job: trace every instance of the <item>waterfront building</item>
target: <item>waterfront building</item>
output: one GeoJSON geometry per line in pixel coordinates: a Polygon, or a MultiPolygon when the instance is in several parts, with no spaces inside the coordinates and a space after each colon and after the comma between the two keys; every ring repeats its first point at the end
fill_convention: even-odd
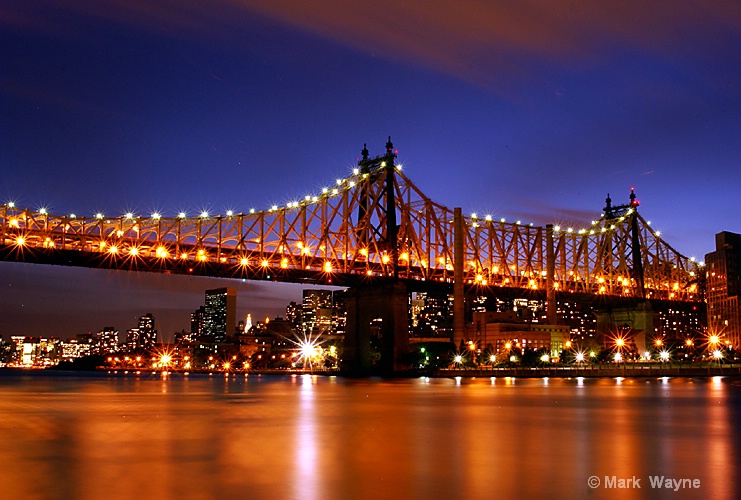
{"type": "Polygon", "coordinates": [[[211,342],[224,342],[227,336],[232,334],[236,326],[236,288],[219,288],[205,291],[205,332],[204,337],[211,342]]]}
{"type": "Polygon", "coordinates": [[[39,337],[19,336],[13,336],[11,339],[15,346],[12,364],[16,366],[27,367],[47,367],[55,365],[59,363],[61,356],[61,343],[60,339],[39,337]]]}
{"type": "Polygon", "coordinates": [[[741,312],[739,300],[739,294],[741,290],[741,235],[729,232],[716,233],[716,250],[705,256],[706,272],[706,291],[708,326],[710,332],[718,334],[736,349],[741,343],[741,312]]]}
{"type": "Polygon", "coordinates": [[[486,311],[488,312],[473,312],[473,319],[475,334],[472,340],[477,343],[479,349],[491,346],[495,352],[509,355],[510,352],[520,354],[524,353],[528,350],[543,350],[548,351],[552,357],[559,357],[562,351],[568,347],[570,338],[570,331],[568,325],[550,325],[542,323],[526,323],[518,321],[514,312],[502,313],[486,311]]]}
{"type": "Polygon", "coordinates": [[[105,355],[117,352],[119,347],[118,331],[113,327],[107,326],[96,334],[94,342],[93,352],[98,354],[105,355]]]}
{"type": "Polygon", "coordinates": [[[286,320],[290,322],[295,330],[299,331],[302,330],[302,306],[294,301],[291,301],[286,307],[286,320]]]}
{"type": "Polygon", "coordinates": [[[335,290],[332,294],[332,326],[331,333],[338,335],[344,335],[346,331],[347,313],[347,307],[346,302],[347,290],[335,290]]]}
{"type": "Polygon", "coordinates": [[[126,346],[129,351],[138,350],[149,351],[153,348],[157,341],[157,331],[154,327],[154,317],[150,312],[139,318],[138,327],[127,330],[127,337],[126,346]]]}
{"type": "Polygon", "coordinates": [[[61,361],[71,361],[75,359],[85,357],[91,354],[93,346],[93,342],[92,335],[88,334],[83,335],[78,335],[76,338],[61,342],[60,346],[61,352],[61,361]]]}
{"type": "Polygon", "coordinates": [[[191,333],[193,337],[197,338],[205,335],[206,329],[206,310],[205,306],[201,306],[191,314],[191,333]]]}
{"type": "Polygon", "coordinates": [[[453,318],[453,299],[452,295],[446,293],[442,294],[433,294],[421,292],[417,292],[410,295],[409,310],[410,332],[410,336],[420,338],[448,337],[452,338],[453,318]]]}
{"type": "Polygon", "coordinates": [[[332,290],[312,290],[303,290],[302,313],[302,330],[306,332],[311,332],[315,330],[328,333],[332,331],[332,319],[333,315],[332,304],[332,290]]]}

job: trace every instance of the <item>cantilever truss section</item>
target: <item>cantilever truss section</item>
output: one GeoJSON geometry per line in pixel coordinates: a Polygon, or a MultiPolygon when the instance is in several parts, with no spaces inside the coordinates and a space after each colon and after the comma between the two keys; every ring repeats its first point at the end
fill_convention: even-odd
{"type": "MultiPolygon", "coordinates": [[[[285,276],[285,280],[305,280],[307,275],[319,282],[343,283],[342,276],[395,276],[402,279],[452,282],[454,278],[454,212],[427,197],[392,163],[380,162],[369,172],[357,170],[323,193],[262,212],[190,217],[135,216],[131,214],[112,218],[100,214],[90,217],[55,215],[43,211],[21,210],[10,204],[0,206],[0,245],[5,259],[28,260],[34,249],[46,253],[76,251],[85,254],[97,254],[114,268],[143,268],[135,263],[157,263],[147,268],[172,272],[204,262],[229,271],[218,274],[236,277],[285,276]],[[386,181],[393,182],[396,230],[389,230],[386,181]]],[[[700,300],[700,266],[666,244],[633,207],[620,217],[599,220],[586,229],[576,230],[553,227],[550,236],[546,228],[464,216],[464,282],[473,286],[545,289],[547,280],[547,243],[552,240],[554,260],[553,286],[559,291],[680,300],[700,300]]]]}

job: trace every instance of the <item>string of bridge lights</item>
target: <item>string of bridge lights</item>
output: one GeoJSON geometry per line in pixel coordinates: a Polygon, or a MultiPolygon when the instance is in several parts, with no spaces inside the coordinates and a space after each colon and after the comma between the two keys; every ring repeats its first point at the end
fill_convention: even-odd
{"type": "MultiPolygon", "coordinates": [[[[237,213],[231,209],[224,212],[226,217],[250,215],[270,214],[282,210],[291,210],[319,202],[325,199],[340,195],[341,189],[345,191],[355,188],[359,182],[367,178],[369,173],[361,173],[359,168],[353,168],[351,177],[337,178],[335,182],[336,187],[323,187],[319,195],[307,195],[300,201],[291,201],[282,206],[274,204],[268,209],[259,211],[253,208],[246,213],[241,212],[237,213]]],[[[589,236],[617,229],[614,224],[596,229],[602,220],[592,220],[589,228],[576,229],[572,227],[563,228],[559,225],[553,225],[553,232],[589,236]]],[[[201,219],[216,218],[223,218],[221,214],[212,216],[208,210],[201,210],[195,218],[201,219]]],[[[468,217],[473,228],[480,228],[479,215],[473,211],[468,217]]],[[[118,218],[125,220],[141,219],[143,217],[128,211],[118,218]]],[[[149,219],[156,220],[166,219],[159,211],[155,211],[150,214],[149,219]]],[[[625,215],[618,218],[617,222],[623,222],[625,218],[633,213],[635,209],[629,208],[625,215]]],[[[41,215],[51,215],[46,207],[39,207],[36,212],[41,215]]],[[[181,211],[176,214],[176,219],[189,219],[186,211],[181,211]]],[[[484,222],[490,224],[495,223],[494,217],[488,214],[483,217],[484,222]]],[[[97,220],[111,219],[98,211],[93,218],[97,220]]],[[[4,205],[10,209],[17,209],[16,203],[8,200],[4,205]]],[[[661,232],[657,230],[651,233],[661,241],[661,232]]],[[[403,167],[401,163],[394,166],[397,172],[401,172],[403,167]]],[[[79,219],[78,214],[70,213],[68,219],[79,219]]],[[[702,267],[704,262],[696,262],[693,256],[690,261],[702,267]]],[[[518,226],[522,225],[521,219],[509,224],[518,226]]],[[[506,218],[502,217],[498,223],[507,224],[506,218]]],[[[386,163],[381,161],[380,166],[385,167],[386,163]]],[[[528,227],[534,227],[534,223],[529,223],[528,227]]],[[[647,225],[651,226],[651,221],[646,221],[647,225]]]]}

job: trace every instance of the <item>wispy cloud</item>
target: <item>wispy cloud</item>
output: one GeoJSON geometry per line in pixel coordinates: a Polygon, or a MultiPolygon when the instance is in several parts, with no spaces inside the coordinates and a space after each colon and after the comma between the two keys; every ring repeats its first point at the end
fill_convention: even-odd
{"type": "Polygon", "coordinates": [[[599,65],[605,47],[619,46],[657,53],[672,51],[703,51],[686,34],[700,30],[709,34],[741,27],[741,3],[714,1],[691,3],[662,0],[651,2],[604,1],[548,2],[532,0],[513,3],[479,0],[398,2],[394,1],[330,0],[319,2],[295,0],[225,0],[210,2],[190,0],[161,0],[154,2],[142,0],[69,0],[63,3],[40,0],[32,3],[11,0],[0,12],[0,25],[44,32],[70,32],[59,13],[67,11],[167,35],[180,36],[204,35],[219,38],[238,32],[246,18],[269,18],[379,57],[418,64],[476,84],[499,89],[511,86],[513,78],[518,85],[532,77],[531,64],[572,64],[590,61],[599,65]]]}

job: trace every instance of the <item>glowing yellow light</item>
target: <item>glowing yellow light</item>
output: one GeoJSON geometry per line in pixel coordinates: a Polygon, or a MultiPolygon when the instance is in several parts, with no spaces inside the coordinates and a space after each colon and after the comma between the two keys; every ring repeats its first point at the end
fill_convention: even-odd
{"type": "Polygon", "coordinates": [[[181,253],[180,258],[183,260],[187,260],[188,258],[188,254],[184,252],[185,253],[181,253]]]}
{"type": "Polygon", "coordinates": [[[158,246],[156,250],[156,256],[159,258],[165,258],[169,257],[169,253],[166,248],[167,247],[162,246],[158,246]]]}
{"type": "Polygon", "coordinates": [[[383,264],[387,264],[390,260],[390,257],[387,255],[385,253],[382,257],[382,262],[383,264]]]}
{"type": "Polygon", "coordinates": [[[479,274],[478,273],[475,277],[475,281],[480,283],[481,282],[483,281],[483,275],[479,274]]]}
{"type": "Polygon", "coordinates": [[[505,345],[505,349],[511,349],[512,345],[512,343],[510,342],[506,342],[505,345]]]}
{"type": "Polygon", "coordinates": [[[105,241],[100,241],[98,245],[99,245],[100,250],[102,251],[106,246],[107,245],[105,241]]]}
{"type": "Polygon", "coordinates": [[[618,337],[615,341],[615,343],[617,347],[621,347],[625,346],[625,340],[622,338],[618,337]]]}
{"type": "Polygon", "coordinates": [[[288,259],[286,258],[282,258],[281,260],[280,267],[284,269],[288,268],[288,259]]]}
{"type": "Polygon", "coordinates": [[[372,276],[373,274],[372,269],[371,271],[370,269],[366,271],[366,275],[368,276],[372,276]]]}
{"type": "Polygon", "coordinates": [[[719,336],[714,334],[709,337],[709,343],[712,344],[717,344],[720,342],[720,338],[719,336]]]}
{"type": "Polygon", "coordinates": [[[244,257],[243,256],[240,260],[240,265],[243,266],[247,266],[249,262],[248,258],[244,257]]]}
{"type": "Polygon", "coordinates": [[[114,254],[118,253],[118,248],[116,245],[112,245],[108,250],[109,253],[114,254]]]}
{"type": "Polygon", "coordinates": [[[333,269],[332,267],[332,263],[329,261],[325,261],[323,267],[324,272],[327,273],[331,273],[333,269]]]}
{"type": "Polygon", "coordinates": [[[26,238],[22,236],[18,236],[15,241],[16,245],[18,246],[22,246],[26,244],[26,238]]]}
{"type": "Polygon", "coordinates": [[[368,255],[368,250],[366,248],[362,248],[361,250],[360,248],[360,253],[362,256],[367,257],[368,255]]]}
{"type": "Polygon", "coordinates": [[[655,343],[655,346],[659,347],[663,345],[663,341],[660,339],[656,339],[654,343],[655,343]]]}
{"type": "Polygon", "coordinates": [[[139,253],[139,251],[137,247],[131,247],[129,250],[129,255],[133,256],[137,256],[139,253]]]}
{"type": "Polygon", "coordinates": [[[570,340],[567,340],[564,345],[565,345],[566,348],[571,348],[572,344],[570,340]]]}
{"type": "Polygon", "coordinates": [[[693,346],[693,340],[691,339],[687,339],[685,342],[686,346],[693,346]]]}
{"type": "Polygon", "coordinates": [[[263,259],[261,262],[261,266],[264,267],[268,267],[269,265],[269,261],[267,259],[263,259]]]}

